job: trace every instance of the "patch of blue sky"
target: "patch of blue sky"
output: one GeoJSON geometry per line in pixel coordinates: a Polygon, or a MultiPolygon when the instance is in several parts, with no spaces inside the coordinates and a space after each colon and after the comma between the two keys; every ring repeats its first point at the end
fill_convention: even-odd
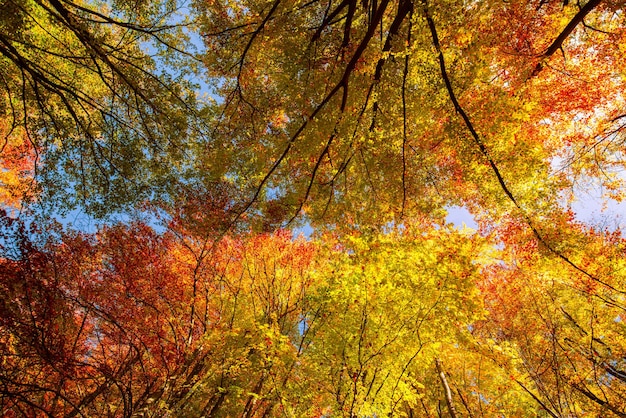
{"type": "MultiPolygon", "coordinates": [[[[561,200],[561,205],[573,211],[575,219],[597,229],[626,232],[626,201],[620,201],[615,198],[617,194],[606,189],[600,179],[591,177],[582,177],[575,180],[571,190],[561,200]]],[[[626,185],[626,170],[614,167],[613,169],[606,169],[605,173],[613,180],[621,181],[626,185]]],[[[554,158],[552,162],[552,168],[555,172],[566,169],[567,164],[563,159],[554,158]]]]}
{"type": "Polygon", "coordinates": [[[311,239],[311,237],[314,231],[314,228],[307,222],[302,225],[296,226],[293,230],[293,234],[294,238],[300,237],[301,236],[308,240],[309,239],[311,239]]]}
{"type": "Polygon", "coordinates": [[[452,224],[456,227],[460,229],[470,228],[471,229],[477,229],[478,225],[475,220],[473,216],[465,207],[459,206],[450,206],[446,208],[447,211],[446,222],[452,224]]]}
{"type": "Polygon", "coordinates": [[[579,191],[574,195],[578,198],[568,205],[574,213],[576,219],[595,228],[605,230],[626,232],[626,201],[618,201],[614,199],[607,193],[600,188],[579,191]]]}

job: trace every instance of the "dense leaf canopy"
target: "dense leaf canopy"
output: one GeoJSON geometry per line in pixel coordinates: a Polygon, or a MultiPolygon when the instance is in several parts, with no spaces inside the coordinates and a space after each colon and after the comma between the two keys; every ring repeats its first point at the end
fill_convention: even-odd
{"type": "Polygon", "coordinates": [[[626,416],[626,241],[612,220],[589,223],[574,208],[595,187],[607,203],[624,199],[626,103],[626,20],[623,1],[566,1],[288,0],[170,1],[0,0],[0,411],[3,416],[161,417],[372,416],[509,416],[572,417],[626,416]],[[477,230],[449,224],[447,212],[456,207],[469,211],[477,230]],[[98,226],[80,229],[70,226],[67,213],[85,212],[98,226]],[[308,238],[296,236],[301,229],[313,231],[308,238]]]}

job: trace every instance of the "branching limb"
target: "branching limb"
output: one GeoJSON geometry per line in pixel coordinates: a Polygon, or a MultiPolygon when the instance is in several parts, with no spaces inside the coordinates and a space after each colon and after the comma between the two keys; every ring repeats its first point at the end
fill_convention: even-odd
{"type": "Polygon", "coordinates": [[[537,228],[527,212],[522,207],[507,184],[500,170],[476,130],[469,117],[459,102],[454,91],[447,69],[442,49],[440,44],[435,24],[430,14],[426,0],[423,3],[423,12],[428,24],[430,30],[433,43],[437,53],[440,72],[450,99],[456,111],[461,117],[475,144],[493,172],[501,188],[509,199],[519,211],[538,241],[550,252],[580,273],[610,289],[619,293],[626,294],[626,292],[617,288],[593,275],[580,267],[546,241],[546,240],[537,228]]]}
{"type": "Polygon", "coordinates": [[[562,45],[580,23],[584,23],[584,18],[596,7],[600,4],[601,0],[589,0],[579,11],[566,26],[562,31],[548,47],[543,54],[540,55],[541,61],[536,66],[531,75],[531,77],[537,75],[543,68],[543,61],[553,55],[558,50],[562,49],[562,45]]]}

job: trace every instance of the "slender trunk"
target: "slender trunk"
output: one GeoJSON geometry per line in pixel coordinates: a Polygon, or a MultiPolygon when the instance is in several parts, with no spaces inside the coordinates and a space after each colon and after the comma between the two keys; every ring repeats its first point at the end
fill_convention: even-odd
{"type": "Polygon", "coordinates": [[[435,361],[436,366],[444,391],[447,405],[449,413],[452,418],[457,418],[456,410],[453,403],[451,390],[449,386],[444,372],[441,363],[441,361],[437,358],[435,361]]]}

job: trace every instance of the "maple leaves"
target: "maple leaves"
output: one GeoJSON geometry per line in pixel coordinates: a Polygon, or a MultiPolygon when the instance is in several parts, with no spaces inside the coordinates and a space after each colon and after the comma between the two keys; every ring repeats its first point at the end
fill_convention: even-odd
{"type": "MultiPolygon", "coordinates": [[[[488,298],[491,324],[485,323],[481,333],[491,326],[496,326],[490,332],[492,337],[499,341],[514,342],[515,356],[519,358],[516,372],[525,375],[526,384],[532,383],[537,389],[537,396],[553,415],[577,414],[581,411],[610,411],[620,416],[623,410],[622,383],[608,376],[616,372],[603,363],[608,352],[621,352],[621,338],[614,335],[622,328],[620,316],[623,309],[623,274],[613,269],[622,263],[610,258],[623,251],[623,239],[615,235],[604,236],[592,231],[587,231],[584,247],[588,255],[592,255],[596,249],[603,248],[604,255],[597,254],[597,260],[584,262],[585,268],[603,278],[611,278],[608,283],[599,282],[572,269],[565,270],[555,261],[537,255],[536,249],[528,247],[519,248],[506,255],[500,265],[494,265],[486,277],[485,292],[493,297],[488,298]],[[606,275],[600,272],[608,268],[612,272],[606,275]]],[[[623,366],[616,356],[612,364],[620,370],[623,366]]]]}
{"type": "MultiPolygon", "coordinates": [[[[139,228],[132,230],[134,237],[119,237],[135,245],[122,258],[113,252],[125,247],[122,243],[112,248],[105,260],[96,240],[87,236],[65,235],[62,243],[41,248],[28,237],[36,233],[4,217],[2,222],[16,231],[13,235],[4,235],[3,240],[13,239],[16,244],[14,257],[2,259],[2,290],[7,297],[3,303],[2,316],[3,371],[2,410],[30,415],[103,415],[108,411],[132,411],[149,393],[145,391],[163,378],[164,370],[181,359],[182,350],[175,350],[176,330],[168,328],[167,320],[178,315],[163,308],[176,306],[173,280],[168,282],[167,304],[150,290],[151,299],[146,294],[147,288],[160,287],[157,278],[165,278],[163,269],[156,270],[149,257],[142,263],[132,257],[143,249],[139,228]],[[147,267],[154,267],[158,276],[141,277],[147,267]],[[133,267],[134,271],[123,271],[119,258],[133,267]]],[[[103,235],[103,245],[116,234],[107,231],[103,235]]],[[[148,257],[149,253],[143,251],[141,256],[148,257]]]]}
{"type": "MultiPolygon", "coordinates": [[[[0,193],[0,201],[4,207],[15,209],[20,209],[21,206],[31,202],[36,194],[35,191],[36,187],[32,173],[32,168],[35,155],[32,145],[23,134],[21,139],[17,139],[19,136],[16,132],[16,141],[11,143],[6,142],[2,150],[2,156],[0,160],[0,183],[2,186],[0,193]]],[[[6,138],[16,130],[15,127],[11,128],[0,122],[0,135],[6,138]]]]}
{"type": "MultiPolygon", "coordinates": [[[[538,408],[526,390],[546,405],[565,395],[588,407],[606,384],[580,377],[580,366],[620,376],[621,366],[608,360],[618,351],[619,343],[605,348],[619,324],[600,298],[608,293],[587,287],[600,285],[580,277],[580,296],[571,290],[571,281],[559,274],[558,261],[537,257],[533,247],[521,248],[515,257],[520,265],[492,261],[497,253],[476,233],[445,228],[426,231],[427,224],[407,225],[387,233],[364,232],[316,241],[294,240],[289,232],[243,237],[224,237],[204,259],[201,242],[166,233],[161,236],[143,224],[105,228],[96,235],[62,234],[60,243],[38,244],[25,236],[23,227],[5,217],[5,225],[15,226],[22,243],[12,257],[2,260],[4,293],[16,296],[3,304],[3,346],[5,361],[3,408],[33,411],[33,405],[51,413],[94,415],[105,413],[116,415],[140,410],[155,415],[261,415],[285,413],[308,416],[330,413],[349,416],[366,414],[431,415],[444,404],[445,386],[457,409],[471,413],[505,411],[527,414],[538,408]],[[524,335],[555,336],[563,347],[554,352],[555,378],[541,372],[545,352],[536,350],[555,341],[523,340],[524,335]],[[602,310],[604,317],[586,328],[586,309],[602,310]],[[554,391],[555,379],[568,379],[570,392],[554,391]],[[539,277],[524,273],[526,263],[547,264],[530,270],[539,277]],[[566,362],[576,362],[576,374],[568,370],[566,362]],[[40,373],[48,374],[45,382],[34,383],[40,373]],[[586,339],[600,348],[588,352],[586,339]],[[573,295],[587,306],[581,312],[573,295]],[[441,369],[446,375],[446,386],[440,383],[441,369]],[[560,328],[543,329],[557,320],[560,328]],[[491,263],[490,271],[480,266],[491,263]]],[[[618,410],[620,404],[612,398],[601,405],[618,410]]]]}
{"type": "Polygon", "coordinates": [[[332,396],[332,409],[347,416],[389,413],[405,414],[423,409],[419,399],[429,399],[431,389],[436,394],[434,357],[459,338],[482,313],[471,278],[476,272],[470,263],[462,262],[473,251],[479,252],[478,245],[472,248],[472,238],[456,232],[446,231],[425,236],[411,231],[397,231],[387,236],[356,236],[349,241],[347,254],[341,255],[337,263],[330,263],[331,273],[323,282],[321,319],[315,318],[310,327],[312,363],[321,365],[315,375],[330,376],[321,383],[321,391],[332,396]],[[447,240],[454,249],[450,252],[442,240],[447,240]]]}
{"type": "Polygon", "coordinates": [[[622,5],[615,2],[472,2],[288,0],[199,1],[183,6],[170,2],[102,3],[33,0],[4,2],[14,11],[0,18],[1,103],[0,202],[13,212],[0,218],[0,359],[0,409],[6,416],[444,416],[625,416],[626,405],[624,240],[620,231],[596,230],[578,221],[566,202],[578,198],[579,183],[598,183],[616,200],[623,199],[624,87],[624,26],[622,5]],[[106,216],[132,206],[134,211],[126,223],[105,222],[87,233],[45,220],[50,211],[78,206],[95,216],[106,216]],[[477,221],[478,231],[458,230],[444,221],[449,206],[466,207],[477,221]],[[302,221],[315,230],[307,240],[284,229],[302,221]],[[200,100],[194,77],[210,82],[211,100],[200,100]]]}

